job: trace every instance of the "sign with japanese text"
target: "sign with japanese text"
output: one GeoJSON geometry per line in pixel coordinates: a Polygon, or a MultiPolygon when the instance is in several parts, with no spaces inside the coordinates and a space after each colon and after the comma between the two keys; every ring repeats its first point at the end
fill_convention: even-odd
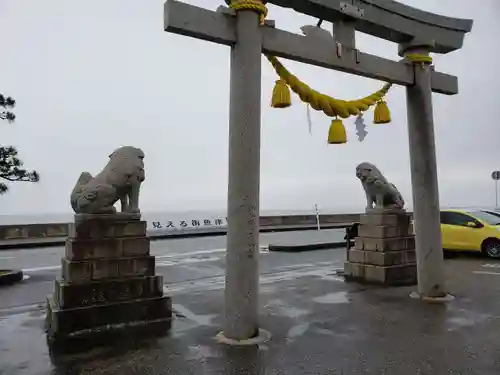
{"type": "Polygon", "coordinates": [[[176,230],[188,229],[206,228],[204,229],[213,228],[227,227],[227,218],[225,217],[223,218],[217,217],[215,218],[198,219],[184,220],[174,220],[156,221],[148,222],[148,229],[157,230],[176,230]]]}

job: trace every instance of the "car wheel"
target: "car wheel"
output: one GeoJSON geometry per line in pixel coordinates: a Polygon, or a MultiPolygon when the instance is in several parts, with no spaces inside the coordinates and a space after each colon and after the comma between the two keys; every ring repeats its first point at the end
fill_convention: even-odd
{"type": "Polygon", "coordinates": [[[495,240],[491,239],[493,240],[488,240],[484,242],[483,246],[483,250],[486,255],[491,258],[499,259],[500,257],[500,242],[499,240],[495,240]]]}

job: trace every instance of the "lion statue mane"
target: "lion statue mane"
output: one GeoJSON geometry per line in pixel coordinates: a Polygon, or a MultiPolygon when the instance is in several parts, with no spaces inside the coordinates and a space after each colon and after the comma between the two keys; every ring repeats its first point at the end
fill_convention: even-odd
{"type": "Polygon", "coordinates": [[[71,194],[70,202],[75,213],[96,214],[112,214],[116,213],[115,203],[120,199],[121,205],[121,212],[134,213],[140,213],[139,204],[139,195],[141,183],[145,180],[144,161],[144,153],[141,149],[130,146],[125,146],[115,150],[109,157],[109,161],[100,173],[93,177],[89,172],[85,172],[81,173],[71,194]]]}
{"type": "Polygon", "coordinates": [[[369,210],[373,208],[380,209],[404,209],[405,201],[395,185],[389,182],[375,165],[367,162],[362,162],[356,168],[356,177],[360,180],[366,195],[367,204],[365,209],[369,210]]]}

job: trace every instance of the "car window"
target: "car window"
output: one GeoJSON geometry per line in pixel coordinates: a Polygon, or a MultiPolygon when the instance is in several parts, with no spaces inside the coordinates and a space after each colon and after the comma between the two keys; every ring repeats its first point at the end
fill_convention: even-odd
{"type": "Polygon", "coordinates": [[[467,222],[472,222],[478,224],[478,221],[469,215],[457,212],[441,212],[440,215],[441,224],[453,225],[462,226],[467,226],[467,222]]]}
{"type": "Polygon", "coordinates": [[[486,211],[479,210],[477,211],[470,212],[471,214],[472,215],[485,222],[490,225],[500,225],[500,214],[486,211]]]}

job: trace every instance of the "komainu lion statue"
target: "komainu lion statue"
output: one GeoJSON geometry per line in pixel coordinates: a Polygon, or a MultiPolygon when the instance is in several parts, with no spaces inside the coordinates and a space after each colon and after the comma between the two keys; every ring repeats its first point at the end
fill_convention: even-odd
{"type": "Polygon", "coordinates": [[[130,146],[125,146],[115,150],[109,157],[109,161],[102,171],[94,177],[89,173],[85,172],[81,173],[71,194],[70,202],[75,213],[96,214],[112,214],[116,213],[115,203],[120,199],[121,205],[121,212],[132,213],[140,213],[139,204],[139,197],[140,187],[145,178],[144,164],[143,160],[145,155],[141,149],[130,146]]]}
{"type": "Polygon", "coordinates": [[[382,209],[403,209],[405,203],[402,196],[394,184],[391,183],[387,180],[376,166],[367,162],[362,162],[356,168],[356,176],[361,182],[366,195],[367,203],[366,210],[369,210],[373,208],[382,209]]]}

